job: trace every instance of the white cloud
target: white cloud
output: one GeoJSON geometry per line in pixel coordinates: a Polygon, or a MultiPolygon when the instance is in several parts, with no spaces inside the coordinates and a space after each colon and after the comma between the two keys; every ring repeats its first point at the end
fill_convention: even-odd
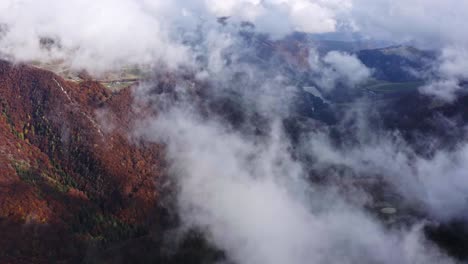
{"type": "Polygon", "coordinates": [[[442,100],[449,103],[455,101],[457,97],[455,93],[462,89],[459,84],[459,82],[455,79],[446,79],[444,80],[433,81],[419,88],[419,91],[423,94],[429,95],[442,100]]]}
{"type": "Polygon", "coordinates": [[[451,46],[443,49],[442,54],[440,60],[441,60],[441,64],[439,68],[441,74],[450,78],[468,79],[468,47],[457,47],[451,46]]]}
{"type": "MultiPolygon", "coordinates": [[[[318,168],[330,166],[347,166],[359,176],[368,175],[366,176],[383,177],[384,181],[390,183],[405,198],[405,202],[422,211],[434,219],[444,222],[453,219],[466,219],[468,215],[466,211],[468,204],[468,179],[464,177],[468,162],[468,144],[461,140],[459,148],[453,151],[438,151],[430,158],[420,156],[398,136],[385,134],[380,131],[372,131],[368,124],[361,123],[353,135],[361,139],[358,144],[344,148],[334,147],[327,135],[321,134],[311,134],[307,146],[318,162],[315,166],[318,168]]],[[[368,116],[364,115],[361,119],[368,116]]]]}
{"type": "Polygon", "coordinates": [[[0,41],[0,54],[19,60],[38,60],[67,59],[74,68],[87,68],[92,72],[106,70],[130,64],[145,64],[164,63],[172,67],[192,62],[191,48],[182,44],[181,32],[193,32],[199,24],[214,21],[217,16],[231,16],[233,21],[247,20],[255,23],[258,30],[267,33],[276,38],[296,30],[312,33],[334,32],[340,24],[347,24],[364,34],[379,39],[387,39],[395,42],[410,41],[422,47],[436,47],[444,50],[438,78],[452,80],[461,76],[466,79],[465,72],[468,36],[464,29],[465,15],[468,11],[468,5],[465,1],[451,0],[446,1],[430,0],[426,1],[414,0],[405,1],[335,0],[229,0],[225,1],[203,0],[176,1],[122,0],[111,1],[71,0],[66,2],[55,0],[7,0],[0,4],[0,23],[8,25],[9,30],[0,41]],[[51,37],[59,40],[62,48],[49,51],[40,48],[38,37],[51,37]]]}
{"type": "Polygon", "coordinates": [[[348,204],[345,200],[325,188],[315,188],[305,182],[301,164],[292,159],[286,139],[282,136],[281,127],[275,124],[266,139],[256,141],[248,138],[238,132],[225,128],[222,124],[215,121],[204,121],[192,111],[175,108],[161,116],[156,120],[145,120],[143,132],[146,139],[167,143],[170,163],[170,172],[181,188],[178,198],[179,210],[184,224],[190,227],[197,227],[204,231],[211,242],[225,250],[229,259],[242,264],[279,263],[292,263],[296,264],[315,263],[450,263],[452,262],[425,240],[420,227],[402,231],[394,230],[387,230],[373,218],[360,209],[348,204]]]}
{"type": "Polygon", "coordinates": [[[394,1],[390,0],[375,1],[369,0],[353,0],[352,9],[350,13],[351,19],[355,21],[358,27],[361,31],[370,35],[391,40],[404,41],[415,41],[422,45],[429,46],[444,45],[468,41],[468,33],[462,28],[466,21],[465,17],[468,10],[468,4],[466,1],[452,0],[441,1],[437,0],[428,0],[424,1],[418,0],[394,1]]]}
{"type": "Polygon", "coordinates": [[[352,88],[368,80],[371,76],[372,71],[363,64],[356,56],[341,52],[335,51],[328,52],[325,56],[321,57],[315,50],[311,49],[309,53],[309,59],[308,59],[312,72],[316,75],[314,79],[321,88],[327,91],[333,90],[340,81],[342,85],[352,88]]]}
{"type": "Polygon", "coordinates": [[[79,68],[91,68],[91,70],[100,70],[126,64],[149,64],[159,60],[162,60],[170,65],[175,65],[183,61],[187,60],[185,48],[172,41],[165,25],[161,23],[164,9],[150,14],[144,2],[128,0],[106,1],[108,0],[94,1],[87,0],[81,1],[69,1],[65,2],[56,0],[38,1],[24,0],[26,1],[12,1],[0,10],[0,22],[8,25],[8,32],[0,41],[0,51],[20,60],[38,60],[70,58],[72,66],[79,68]],[[55,49],[52,53],[40,48],[39,37],[49,37],[59,40],[62,49],[55,49]]]}
{"type": "Polygon", "coordinates": [[[255,23],[258,29],[276,36],[281,36],[295,30],[310,33],[316,33],[331,32],[335,31],[337,23],[336,16],[337,12],[350,7],[349,1],[342,0],[332,1],[310,0],[268,0],[264,1],[256,0],[232,0],[224,1],[206,0],[209,10],[213,13],[219,16],[232,16],[247,20],[255,23]]]}
{"type": "Polygon", "coordinates": [[[350,55],[343,53],[333,51],[328,53],[323,59],[324,62],[328,64],[341,76],[345,79],[345,82],[352,86],[357,85],[367,80],[371,76],[371,72],[356,56],[350,55]]]}
{"type": "Polygon", "coordinates": [[[233,20],[247,20],[256,23],[259,31],[266,32],[278,37],[288,33],[295,29],[314,33],[334,30],[336,23],[333,9],[321,1],[307,1],[303,0],[283,1],[234,0],[226,1],[197,0],[185,1],[111,0],[89,1],[72,0],[65,2],[57,0],[8,0],[0,5],[0,23],[8,25],[8,31],[0,41],[0,53],[18,60],[38,60],[69,59],[74,68],[87,68],[94,72],[129,64],[151,64],[159,61],[174,66],[189,62],[191,58],[188,48],[181,44],[180,29],[191,32],[203,21],[214,21],[217,16],[233,16],[233,20]],[[44,50],[40,48],[39,37],[50,37],[60,41],[61,49],[44,50]]]}

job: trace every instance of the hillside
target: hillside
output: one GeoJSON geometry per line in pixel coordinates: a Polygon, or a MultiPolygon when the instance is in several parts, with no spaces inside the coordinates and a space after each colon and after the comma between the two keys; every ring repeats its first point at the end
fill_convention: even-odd
{"type": "Polygon", "coordinates": [[[148,219],[152,218],[158,201],[157,182],[161,179],[164,169],[161,146],[132,142],[128,134],[132,119],[137,113],[130,107],[132,103],[131,86],[116,93],[111,93],[98,82],[90,81],[75,82],[67,81],[51,72],[24,65],[14,65],[5,61],[0,62],[0,187],[0,224],[2,232],[0,236],[0,262],[4,263],[21,261],[25,263],[38,262],[48,263],[47,258],[64,260],[84,256],[90,242],[104,243],[129,239],[148,233],[148,219]],[[113,124],[103,124],[100,120],[105,115],[112,115],[113,124]]]}

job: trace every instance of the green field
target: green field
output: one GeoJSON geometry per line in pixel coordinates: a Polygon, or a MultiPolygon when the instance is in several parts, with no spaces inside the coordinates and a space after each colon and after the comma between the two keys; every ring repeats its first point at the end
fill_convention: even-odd
{"type": "Polygon", "coordinates": [[[424,82],[420,81],[412,82],[390,82],[377,80],[373,80],[369,82],[362,88],[369,91],[388,94],[389,93],[394,93],[409,92],[414,91],[423,85],[424,85],[424,82]]]}

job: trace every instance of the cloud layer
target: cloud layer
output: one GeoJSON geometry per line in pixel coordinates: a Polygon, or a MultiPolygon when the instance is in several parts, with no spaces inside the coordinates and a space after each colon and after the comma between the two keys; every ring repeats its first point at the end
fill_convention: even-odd
{"type": "MultiPolygon", "coordinates": [[[[166,143],[171,175],[179,187],[178,208],[185,228],[200,228],[213,244],[226,251],[229,260],[235,263],[249,264],[270,263],[419,263],[455,263],[426,239],[422,231],[424,220],[415,220],[414,224],[392,228],[364,209],[370,198],[362,190],[350,188],[346,194],[340,193],[338,186],[347,181],[357,180],[366,175],[383,176],[384,182],[392,184],[405,199],[403,205],[407,203],[442,221],[465,216],[467,183],[463,176],[466,153],[465,147],[453,153],[439,152],[433,159],[424,159],[411,152],[411,147],[400,144],[383,135],[361,143],[354,148],[338,149],[330,143],[329,133],[312,132],[303,140],[301,150],[292,148],[279,120],[270,117],[271,125],[266,135],[254,137],[232,128],[213,117],[205,118],[194,108],[184,103],[166,111],[157,118],[143,120],[138,136],[147,140],[166,143]],[[323,177],[334,177],[334,171],[319,169],[327,167],[347,167],[356,173],[335,182],[336,186],[317,185],[307,182],[307,167],[311,166],[321,171],[323,177]],[[310,165],[293,158],[304,154],[313,156],[316,161],[310,165]]],[[[368,133],[370,128],[361,128],[368,133]]]]}
{"type": "MultiPolygon", "coordinates": [[[[465,15],[468,11],[468,5],[463,1],[452,0],[440,2],[435,0],[423,1],[416,0],[404,1],[335,0],[330,1],[318,0],[232,0],[224,1],[200,0],[180,1],[118,0],[83,1],[73,0],[65,2],[56,0],[5,0],[0,4],[0,23],[3,29],[0,39],[0,53],[4,56],[22,61],[27,60],[40,60],[65,59],[75,68],[87,68],[92,72],[118,68],[126,65],[163,63],[172,67],[192,62],[193,58],[192,50],[186,45],[185,38],[197,29],[201,24],[211,23],[219,16],[230,16],[232,21],[250,21],[256,25],[257,30],[278,38],[294,31],[314,33],[336,32],[344,29],[351,30],[376,39],[385,39],[397,43],[410,42],[421,47],[443,49],[438,79],[453,80],[454,76],[466,78],[465,67],[468,39],[468,35],[464,29],[465,15]],[[41,48],[40,38],[53,39],[57,43],[47,49],[41,48]]],[[[457,86],[438,85],[424,90],[437,94],[446,93],[448,99],[457,86]]]]}
{"type": "MultiPolygon", "coordinates": [[[[347,105],[346,114],[340,117],[335,128],[310,120],[302,121],[298,129],[304,136],[295,144],[286,130],[286,120],[301,119],[294,112],[299,88],[294,86],[294,78],[280,70],[280,66],[274,63],[257,64],[246,62],[242,54],[250,54],[236,34],[210,32],[204,47],[209,47],[207,66],[199,75],[204,91],[202,99],[189,92],[201,84],[180,80],[173,85],[177,100],[167,102],[174,97],[151,92],[152,83],[143,85],[136,96],[152,101],[159,117],[141,120],[133,136],[166,145],[170,177],[178,186],[177,206],[184,228],[200,229],[210,242],[226,252],[228,261],[241,264],[278,263],[456,263],[424,236],[424,226],[433,221],[442,223],[465,218],[467,184],[461,172],[465,170],[466,150],[464,141],[460,141],[460,148],[435,152],[431,158],[418,153],[397,131],[385,130],[373,125],[369,118],[375,110],[365,101],[347,105]],[[331,128],[344,134],[345,145],[337,146],[331,128]],[[368,187],[368,182],[379,182],[379,187],[368,187]],[[326,183],[320,183],[312,175],[319,175],[326,183]],[[376,190],[381,186],[389,186],[381,190],[376,190]]],[[[312,53],[310,60],[312,71],[321,79],[331,80],[329,86],[332,90],[338,82],[349,89],[368,79],[371,72],[354,55],[333,51],[322,56],[312,53]]]]}
{"type": "Polygon", "coordinates": [[[188,48],[182,44],[183,32],[192,32],[204,21],[214,22],[219,16],[233,16],[234,20],[255,22],[260,31],[281,36],[295,29],[312,33],[334,31],[336,24],[332,8],[319,1],[258,1],[254,0],[234,1],[212,1],[208,0],[174,1],[121,0],[113,1],[104,0],[96,1],[84,0],[86,1],[71,0],[66,3],[56,0],[42,0],[38,1],[28,0],[7,0],[0,5],[0,24],[5,25],[0,40],[0,52],[7,56],[21,61],[28,60],[47,60],[68,59],[74,68],[86,68],[92,71],[111,69],[121,66],[137,64],[150,64],[160,61],[170,66],[174,66],[189,62],[191,58],[188,48]],[[40,38],[46,38],[56,41],[54,45],[45,50],[40,43],[40,38]]]}

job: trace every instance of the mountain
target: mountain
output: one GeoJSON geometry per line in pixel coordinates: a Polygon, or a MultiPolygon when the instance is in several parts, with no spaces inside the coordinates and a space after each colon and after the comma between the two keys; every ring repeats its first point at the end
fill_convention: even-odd
{"type": "MultiPolygon", "coordinates": [[[[133,86],[117,89],[106,87],[108,81],[101,82],[84,79],[78,81],[64,78],[50,71],[37,68],[33,66],[0,61],[0,249],[0,263],[149,263],[198,263],[223,258],[222,252],[212,249],[200,234],[192,231],[183,237],[178,248],[168,251],[163,244],[163,231],[175,226],[179,220],[168,209],[172,202],[163,197],[170,186],[165,175],[164,146],[132,139],[133,121],[156,114],[134,95],[133,86]]],[[[173,79],[165,78],[156,89],[174,86],[173,79]]]]}
{"type": "Polygon", "coordinates": [[[109,241],[137,236],[144,230],[145,223],[154,215],[158,194],[157,183],[164,171],[161,147],[156,145],[139,146],[136,142],[132,142],[126,134],[136,113],[131,108],[132,101],[131,87],[112,94],[98,82],[90,81],[77,82],[67,81],[51,72],[25,65],[16,65],[0,60],[0,153],[0,222],[2,233],[0,241],[2,259],[24,259],[24,262],[47,262],[47,258],[64,259],[79,255],[88,241],[109,241]],[[113,124],[104,127],[97,122],[101,115],[113,115],[113,124]]]}
{"type": "Polygon", "coordinates": [[[381,80],[395,82],[405,82],[418,81],[422,79],[421,73],[429,71],[431,66],[436,58],[436,53],[429,51],[423,51],[410,46],[391,46],[391,47],[376,49],[367,49],[358,51],[357,56],[367,67],[375,70],[374,75],[375,78],[381,80]]]}

